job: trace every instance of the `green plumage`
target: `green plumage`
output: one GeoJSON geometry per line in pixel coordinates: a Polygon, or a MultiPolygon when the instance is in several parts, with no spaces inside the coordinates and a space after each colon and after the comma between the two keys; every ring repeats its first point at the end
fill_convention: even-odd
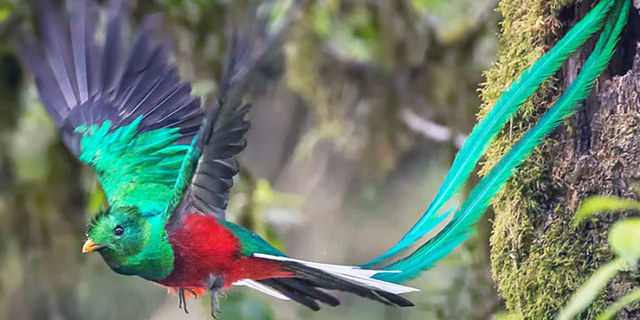
{"type": "Polygon", "coordinates": [[[138,118],[130,124],[113,130],[111,121],[107,120],[101,126],[97,125],[80,127],[76,131],[82,133],[80,160],[94,167],[111,206],[138,206],[145,212],[151,212],[162,213],[167,206],[188,146],[174,143],[179,136],[177,128],[167,128],[139,133],[138,127],[142,118],[138,118]]]}
{"type": "Polygon", "coordinates": [[[227,221],[225,220],[218,220],[224,227],[228,229],[240,240],[241,252],[242,256],[251,256],[256,253],[266,254],[276,256],[285,256],[284,254],[271,245],[258,235],[251,231],[243,227],[227,221]]]}
{"type": "Polygon", "coordinates": [[[190,184],[196,169],[194,164],[197,163],[201,155],[201,151],[194,146],[198,140],[197,136],[188,147],[180,161],[180,165],[176,179],[171,191],[168,203],[163,212],[163,219],[165,223],[169,221],[173,213],[180,203],[186,189],[190,184]]]}
{"type": "MultiPolygon", "coordinates": [[[[578,104],[587,97],[592,88],[595,78],[604,70],[611,58],[620,33],[626,22],[630,1],[622,0],[616,2],[615,8],[609,18],[594,50],[584,65],[580,73],[567,90],[543,116],[538,123],[525,134],[472,191],[469,196],[444,229],[409,256],[383,269],[401,271],[400,273],[379,274],[374,277],[383,281],[400,282],[408,280],[416,276],[450,253],[458,245],[473,235],[475,225],[489,205],[491,200],[500,190],[519,165],[529,157],[533,149],[554,129],[567,117],[573,114],[578,104]]],[[[612,1],[601,1],[568,35],[577,29],[585,34],[573,37],[583,42],[600,27],[593,29],[600,25],[613,3],[612,1]]],[[[527,71],[536,74],[535,67],[545,60],[546,55],[527,71]]],[[[525,91],[518,88],[524,81],[513,84],[511,91],[525,91]]],[[[547,62],[543,66],[556,66],[558,62],[547,62]]],[[[478,127],[492,115],[492,110],[478,127]]],[[[549,71],[537,72],[537,73],[550,75],[549,71]]],[[[576,46],[570,46],[575,50],[576,46]]],[[[477,127],[472,134],[476,133],[477,127]]]]}

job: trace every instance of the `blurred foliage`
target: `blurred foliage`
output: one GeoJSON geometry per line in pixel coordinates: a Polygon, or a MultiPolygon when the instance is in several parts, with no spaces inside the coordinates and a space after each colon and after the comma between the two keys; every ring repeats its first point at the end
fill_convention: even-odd
{"type": "Polygon", "coordinates": [[[617,212],[627,210],[633,210],[640,211],[640,202],[629,199],[624,199],[616,197],[593,196],[584,200],[580,205],[574,217],[574,225],[578,225],[582,223],[587,219],[592,217],[595,213],[610,212],[617,212]]]}
{"type": "MultiPolygon", "coordinates": [[[[628,218],[616,222],[612,227],[609,233],[609,244],[612,251],[616,254],[617,258],[599,267],[596,271],[576,292],[565,307],[558,313],[557,320],[569,320],[579,316],[580,312],[587,308],[609,281],[622,270],[630,269],[637,273],[637,265],[640,258],[640,218],[628,218]]],[[[628,199],[623,199],[612,197],[594,196],[584,200],[576,213],[574,220],[577,225],[599,212],[618,212],[628,210],[639,210],[640,202],[628,199]]],[[[640,301],[640,290],[636,289],[621,298],[598,316],[598,320],[610,319],[619,311],[625,307],[634,303],[640,301]]]]}
{"type": "Polygon", "coordinates": [[[11,7],[7,5],[2,5],[4,6],[0,7],[0,23],[5,22],[6,20],[9,16],[11,12],[11,7]]]}
{"type": "MultiPolygon", "coordinates": [[[[243,293],[229,295],[224,301],[224,318],[229,319],[240,319],[263,320],[270,320],[274,319],[274,315],[269,306],[263,299],[257,299],[254,295],[243,293]]],[[[207,301],[202,302],[207,305],[204,308],[209,307],[207,301]]],[[[209,299],[202,299],[207,300],[209,299]]]]}
{"type": "MultiPolygon", "coordinates": [[[[628,218],[616,222],[612,227],[609,233],[609,246],[617,257],[601,266],[577,289],[566,305],[557,313],[556,320],[569,320],[580,317],[581,313],[598,297],[607,285],[618,273],[631,270],[633,274],[637,272],[637,266],[640,259],[640,218],[628,218]]],[[[609,212],[619,212],[631,210],[639,211],[640,205],[639,201],[614,197],[592,196],[582,202],[574,217],[574,227],[584,223],[598,213],[609,212]]],[[[640,301],[640,289],[633,289],[605,309],[597,316],[597,320],[607,320],[611,319],[620,311],[627,307],[640,301]]],[[[499,319],[518,319],[516,315],[506,312],[499,315],[499,319]]]]}
{"type": "MultiPolygon", "coordinates": [[[[412,109],[416,114],[460,132],[468,132],[474,123],[479,101],[476,90],[483,70],[489,66],[496,49],[497,17],[492,14],[493,0],[397,0],[389,1],[312,0],[302,1],[282,55],[268,60],[251,87],[253,96],[264,97],[251,115],[255,130],[266,127],[266,135],[250,138],[248,152],[263,145],[273,146],[259,156],[242,158],[242,171],[235,184],[228,212],[231,219],[258,232],[279,248],[301,247],[308,253],[318,240],[330,242],[340,238],[338,230],[349,229],[349,234],[360,235],[359,231],[381,222],[376,239],[349,239],[359,245],[349,252],[350,243],[340,243],[330,250],[344,253],[343,259],[350,261],[371,240],[389,240],[380,244],[388,245],[412,224],[435,191],[434,176],[442,176],[456,150],[453,145],[434,143],[407,129],[400,116],[402,109],[412,109]],[[328,224],[310,226],[314,232],[322,232],[321,237],[297,232],[314,214],[328,224]],[[341,211],[356,211],[364,213],[356,218],[342,217],[341,211]],[[269,159],[277,159],[273,170],[261,169],[269,159]],[[409,212],[405,199],[413,199],[418,210],[409,212]],[[304,164],[313,174],[296,172],[304,164]],[[404,172],[414,163],[427,165],[404,172]],[[269,123],[269,116],[277,117],[276,124],[269,123]],[[397,180],[395,187],[384,186],[397,180]]],[[[38,101],[31,79],[22,75],[9,34],[20,25],[28,25],[31,18],[28,1],[0,0],[0,319],[176,319],[183,316],[174,297],[166,299],[163,291],[141,280],[113,274],[97,255],[80,255],[85,219],[104,205],[105,199],[93,174],[70,155],[59,140],[57,130],[38,101]]],[[[351,297],[341,296],[345,302],[342,308],[313,313],[247,290],[233,288],[223,306],[224,319],[292,319],[299,318],[372,319],[486,319],[501,306],[490,279],[485,237],[468,243],[415,283],[424,293],[411,296],[418,305],[410,310],[393,310],[351,297]]],[[[225,29],[231,18],[241,16],[247,1],[213,0],[133,0],[133,24],[148,12],[161,11],[166,15],[165,29],[174,42],[175,59],[183,76],[194,83],[194,93],[209,99],[216,90],[228,43],[225,29]]],[[[274,18],[271,28],[278,28],[284,10],[291,0],[264,2],[262,10],[274,18]]],[[[208,306],[202,306],[198,312],[208,317],[208,306]]]]}
{"type": "Polygon", "coordinates": [[[576,317],[591,304],[592,301],[597,297],[599,293],[614,276],[626,266],[622,259],[616,259],[601,266],[583,285],[579,287],[577,291],[564,308],[558,313],[557,320],[569,320],[576,317]]]}
{"type": "MultiPolygon", "coordinates": [[[[356,1],[309,1],[304,18],[295,26],[286,49],[287,69],[286,78],[290,88],[300,95],[313,111],[317,122],[302,138],[297,151],[298,158],[305,158],[324,142],[329,141],[344,154],[362,164],[360,169],[372,180],[381,179],[395,167],[399,158],[416,143],[415,137],[398,117],[399,111],[405,108],[418,109],[420,114],[465,133],[474,122],[475,106],[478,102],[475,91],[480,80],[479,73],[486,65],[494,51],[485,51],[486,33],[494,30],[493,25],[479,22],[451,41],[443,42],[435,35],[437,30],[422,21],[422,13],[409,3],[401,1],[361,4],[356,1]],[[335,79],[347,79],[346,83],[335,79]]],[[[467,12],[442,11],[439,16],[444,20],[456,18],[471,20],[467,12]]],[[[474,1],[474,6],[483,8],[472,13],[491,12],[491,1],[474,1]]],[[[457,6],[458,1],[438,1],[441,7],[457,6]]]]}
{"type": "Polygon", "coordinates": [[[640,301],[640,289],[635,289],[622,297],[605,310],[596,320],[608,320],[613,318],[617,313],[630,306],[636,304],[640,301]]]}
{"type": "Polygon", "coordinates": [[[241,170],[240,178],[234,188],[227,211],[234,220],[257,233],[281,251],[286,251],[286,245],[282,241],[274,227],[275,224],[281,227],[299,223],[304,200],[299,195],[276,191],[266,179],[257,179],[249,174],[249,170],[241,170]]]}
{"type": "Polygon", "coordinates": [[[479,20],[486,19],[489,10],[494,8],[498,1],[489,2],[487,1],[463,0],[453,2],[438,0],[411,0],[411,3],[422,19],[434,28],[439,39],[444,42],[453,42],[462,37],[471,30],[477,28],[479,20]]]}

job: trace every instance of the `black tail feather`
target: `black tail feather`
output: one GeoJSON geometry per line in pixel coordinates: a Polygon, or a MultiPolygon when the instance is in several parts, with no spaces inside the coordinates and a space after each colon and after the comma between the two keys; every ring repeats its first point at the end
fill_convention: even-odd
{"type": "Polygon", "coordinates": [[[297,301],[299,301],[290,295],[301,295],[335,307],[341,303],[337,298],[318,289],[312,284],[303,279],[295,278],[273,278],[271,279],[267,279],[260,281],[264,284],[276,289],[288,297],[297,301]]]}
{"type": "Polygon", "coordinates": [[[319,289],[335,290],[352,293],[365,298],[371,299],[390,306],[405,307],[413,306],[412,302],[398,295],[382,290],[361,285],[320,270],[295,262],[287,261],[283,263],[284,269],[296,275],[296,277],[290,278],[273,278],[258,281],[263,284],[273,288],[291,299],[300,303],[315,311],[320,309],[317,301],[322,302],[331,306],[336,306],[340,304],[339,300],[319,289]]]}

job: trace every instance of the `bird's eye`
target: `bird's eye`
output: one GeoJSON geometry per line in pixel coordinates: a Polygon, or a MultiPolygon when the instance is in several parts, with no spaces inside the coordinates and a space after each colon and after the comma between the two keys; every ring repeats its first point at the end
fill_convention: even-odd
{"type": "Polygon", "coordinates": [[[124,228],[121,226],[119,225],[114,228],[114,234],[117,236],[122,236],[124,233],[124,228]]]}

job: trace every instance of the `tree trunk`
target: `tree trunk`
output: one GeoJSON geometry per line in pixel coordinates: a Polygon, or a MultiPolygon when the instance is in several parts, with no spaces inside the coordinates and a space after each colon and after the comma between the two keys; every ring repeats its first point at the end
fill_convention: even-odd
{"type": "MultiPolygon", "coordinates": [[[[615,55],[609,67],[597,81],[593,92],[577,113],[555,131],[514,176],[493,203],[496,214],[491,242],[492,274],[510,312],[519,319],[551,319],[571,295],[598,266],[613,258],[606,241],[609,228],[621,215],[605,214],[575,229],[572,225],[572,218],[580,202],[587,196],[596,194],[636,197],[633,191],[634,180],[640,179],[640,50],[637,43],[640,36],[640,17],[637,10],[640,5],[636,0],[615,55]]],[[[570,0],[503,0],[499,8],[504,17],[501,35],[502,48],[496,66],[487,73],[487,82],[482,92],[484,103],[482,115],[488,111],[504,88],[523,70],[550,48],[561,36],[581,19],[597,1],[585,0],[576,4],[570,0]]],[[[534,123],[576,76],[594,45],[593,38],[571,58],[554,80],[548,82],[507,127],[489,152],[482,172],[487,172],[513,143],[534,123]]],[[[615,278],[584,315],[583,319],[592,319],[607,305],[638,284],[629,273],[615,278]]],[[[638,319],[640,310],[636,308],[621,312],[620,319],[638,319]]]]}

